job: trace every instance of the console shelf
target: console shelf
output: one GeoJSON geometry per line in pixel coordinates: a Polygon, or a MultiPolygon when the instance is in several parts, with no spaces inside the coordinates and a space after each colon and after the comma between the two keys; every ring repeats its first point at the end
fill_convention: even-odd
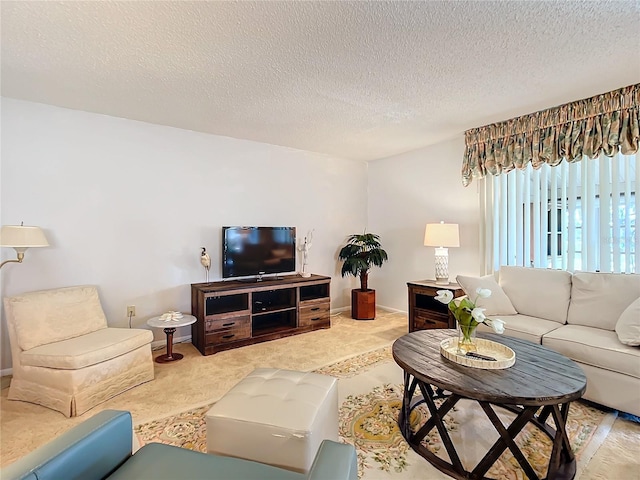
{"type": "Polygon", "coordinates": [[[306,278],[295,275],[273,279],[266,279],[260,282],[250,283],[235,281],[228,281],[192,284],[192,313],[198,320],[192,325],[192,342],[204,356],[220,351],[306,332],[322,328],[330,328],[330,277],[316,275],[306,278]]]}

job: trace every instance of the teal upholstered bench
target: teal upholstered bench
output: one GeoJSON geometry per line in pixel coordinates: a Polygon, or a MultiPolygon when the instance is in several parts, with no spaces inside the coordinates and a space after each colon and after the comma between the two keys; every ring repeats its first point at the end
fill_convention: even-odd
{"type": "Polygon", "coordinates": [[[94,416],[0,471],[0,477],[4,480],[22,479],[35,480],[54,480],[133,479],[197,479],[290,480],[357,480],[357,460],[354,446],[326,440],[320,445],[311,469],[306,475],[251,461],[202,453],[163,444],[151,443],[132,454],[132,421],[130,413],[125,411],[105,410],[94,416]]]}

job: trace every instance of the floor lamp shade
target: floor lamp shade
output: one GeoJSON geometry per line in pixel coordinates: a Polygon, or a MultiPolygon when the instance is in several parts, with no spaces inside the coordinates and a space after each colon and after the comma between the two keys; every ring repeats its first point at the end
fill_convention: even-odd
{"type": "Polygon", "coordinates": [[[459,247],[459,228],[458,224],[449,224],[442,222],[433,224],[427,224],[425,229],[424,246],[431,246],[435,247],[435,263],[436,283],[446,285],[449,283],[448,263],[448,247],[459,247]]]}
{"type": "Polygon", "coordinates": [[[17,253],[17,260],[10,260],[0,263],[0,267],[5,264],[14,262],[21,263],[24,257],[24,253],[28,248],[37,247],[47,247],[49,244],[43,232],[40,228],[35,226],[11,225],[6,225],[1,227],[0,232],[0,247],[13,247],[17,253]]]}

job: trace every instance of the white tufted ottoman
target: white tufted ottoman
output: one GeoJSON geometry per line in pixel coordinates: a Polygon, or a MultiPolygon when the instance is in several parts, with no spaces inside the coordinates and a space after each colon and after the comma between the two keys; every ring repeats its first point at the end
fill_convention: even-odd
{"type": "Polygon", "coordinates": [[[332,377],[318,374],[278,369],[263,368],[255,370],[237,384],[206,413],[207,452],[247,459],[280,467],[303,473],[307,473],[323,438],[338,441],[338,407],[337,380],[332,377]]]}

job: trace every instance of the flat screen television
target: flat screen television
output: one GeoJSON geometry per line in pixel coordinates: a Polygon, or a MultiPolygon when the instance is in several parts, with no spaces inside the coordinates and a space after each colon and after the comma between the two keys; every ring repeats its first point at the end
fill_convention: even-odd
{"type": "Polygon", "coordinates": [[[296,227],[264,227],[222,226],[222,278],[246,277],[295,272],[296,268],[296,227]]]}

